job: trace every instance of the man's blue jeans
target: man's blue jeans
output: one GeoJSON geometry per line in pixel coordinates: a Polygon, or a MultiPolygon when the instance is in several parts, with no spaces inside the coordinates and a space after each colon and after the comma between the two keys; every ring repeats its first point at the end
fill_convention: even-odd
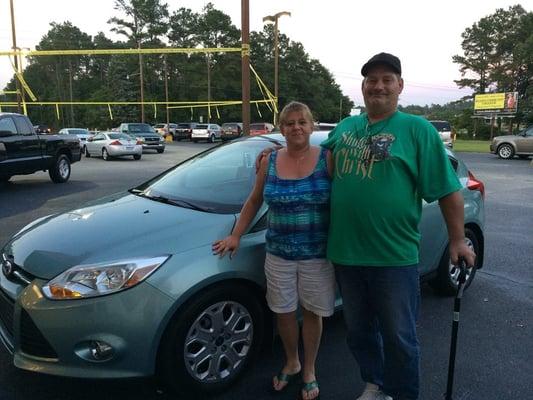
{"type": "Polygon", "coordinates": [[[420,301],[419,275],[417,265],[402,267],[377,267],[347,266],[335,264],[336,277],[340,288],[344,306],[343,311],[347,329],[347,343],[360,368],[362,379],[366,382],[379,385],[386,394],[397,400],[418,400],[419,388],[419,344],[416,333],[416,324],[420,301]]]}

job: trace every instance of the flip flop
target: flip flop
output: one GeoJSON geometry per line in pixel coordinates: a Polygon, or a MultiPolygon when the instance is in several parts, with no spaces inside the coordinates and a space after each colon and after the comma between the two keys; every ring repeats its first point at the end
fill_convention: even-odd
{"type": "Polygon", "coordinates": [[[272,391],[276,393],[280,393],[282,392],[293,382],[300,376],[301,371],[297,372],[293,374],[287,374],[280,371],[276,376],[279,383],[285,382],[286,383],[281,390],[277,390],[273,387],[272,386],[272,391]]]}
{"type": "MultiPolygon", "coordinates": [[[[314,389],[318,389],[319,391],[319,386],[317,381],[315,379],[314,381],[308,382],[304,382],[302,387],[301,389],[300,398],[303,399],[303,392],[306,392],[309,398],[309,392],[313,391],[314,389]]],[[[319,400],[320,396],[320,393],[318,393],[312,400],[319,400]]]]}

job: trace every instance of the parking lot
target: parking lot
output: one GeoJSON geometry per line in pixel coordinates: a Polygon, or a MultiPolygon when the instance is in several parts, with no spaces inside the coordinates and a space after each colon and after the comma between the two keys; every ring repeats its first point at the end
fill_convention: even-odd
{"type": "MultiPolygon", "coordinates": [[[[533,391],[532,368],[533,348],[533,168],[530,160],[502,160],[490,154],[462,153],[461,157],[477,177],[486,184],[485,262],[463,299],[455,384],[456,399],[510,400],[531,398],[533,391]]],[[[210,148],[211,144],[179,142],[169,144],[163,154],[145,153],[139,162],[130,158],[105,161],[100,158],[84,158],[74,165],[70,181],[60,185],[51,183],[46,172],[14,177],[11,183],[0,186],[0,246],[26,224],[39,217],[80,207],[84,202],[133,187],[200,151],[210,148]]],[[[119,399],[173,399],[152,379],[93,381],[46,376],[20,370],[14,367],[7,351],[0,347],[0,400],[15,400],[119,399]]],[[[427,285],[423,285],[419,331],[422,348],[422,376],[421,399],[442,399],[445,390],[453,300],[436,296],[427,285]]],[[[318,378],[320,382],[322,399],[353,399],[362,387],[357,368],[345,345],[342,318],[337,315],[325,321],[324,337],[318,362],[318,378]]],[[[271,376],[280,368],[282,361],[281,343],[275,342],[273,348],[265,348],[261,356],[234,388],[216,399],[265,399],[275,397],[269,392],[271,376]]],[[[279,399],[294,399],[297,395],[297,386],[275,396],[279,399]]]]}

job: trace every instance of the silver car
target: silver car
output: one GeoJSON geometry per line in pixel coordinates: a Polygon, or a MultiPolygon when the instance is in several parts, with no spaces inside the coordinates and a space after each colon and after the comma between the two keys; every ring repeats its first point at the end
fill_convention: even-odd
{"type": "Polygon", "coordinates": [[[507,159],[513,158],[516,154],[520,158],[526,159],[533,154],[533,125],[530,125],[529,127],[519,132],[515,135],[506,135],[494,137],[490,146],[491,153],[497,154],[500,158],[507,159]]]}
{"type": "Polygon", "coordinates": [[[101,156],[104,160],[108,161],[110,158],[131,155],[136,160],[140,160],[142,155],[142,144],[127,134],[114,132],[100,132],[87,140],[84,147],[84,153],[86,157],[97,156],[101,156]]]}
{"type": "Polygon", "coordinates": [[[84,147],[86,142],[88,138],[93,136],[93,134],[88,130],[84,128],[63,128],[57,133],[60,134],[75,135],[80,141],[80,145],[82,152],[84,151],[84,147]]]}
{"type": "Polygon", "coordinates": [[[198,140],[205,140],[214,143],[216,139],[222,138],[222,131],[221,127],[217,124],[197,124],[195,128],[193,128],[191,135],[191,140],[194,142],[198,142],[198,140]]]}

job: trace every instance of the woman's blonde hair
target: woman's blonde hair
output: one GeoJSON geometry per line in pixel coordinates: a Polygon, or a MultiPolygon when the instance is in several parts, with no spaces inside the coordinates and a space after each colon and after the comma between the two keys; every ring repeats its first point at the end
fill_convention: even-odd
{"type": "Polygon", "coordinates": [[[293,101],[284,106],[284,107],[279,115],[279,123],[281,127],[286,121],[288,114],[292,112],[302,112],[305,118],[309,119],[310,122],[313,123],[313,116],[310,108],[305,104],[297,101],[293,101]]]}

